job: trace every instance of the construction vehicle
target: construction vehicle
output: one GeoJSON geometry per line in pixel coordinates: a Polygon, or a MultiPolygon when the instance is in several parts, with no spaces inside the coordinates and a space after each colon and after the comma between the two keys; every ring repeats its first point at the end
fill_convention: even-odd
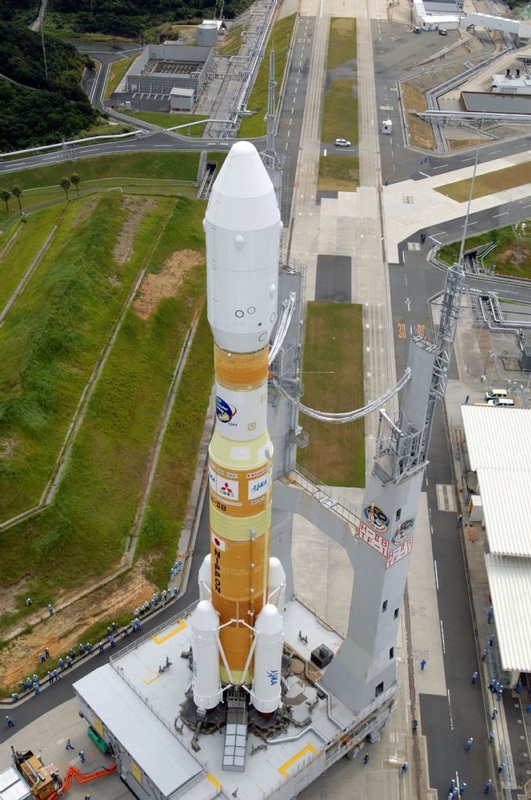
{"type": "Polygon", "coordinates": [[[34,797],[38,800],[46,800],[56,793],[62,782],[57,770],[53,765],[45,766],[40,755],[35,755],[32,750],[28,750],[23,752],[17,751],[12,747],[12,756],[15,766],[29,785],[34,797]]]}
{"type": "Polygon", "coordinates": [[[91,773],[85,773],[73,765],[69,766],[63,780],[54,765],[45,767],[41,757],[36,755],[30,750],[22,752],[16,750],[12,747],[12,756],[15,766],[29,785],[34,797],[38,800],[56,800],[68,790],[74,780],[79,784],[83,784],[111,774],[116,770],[116,763],[109,767],[103,767],[91,773]]]}

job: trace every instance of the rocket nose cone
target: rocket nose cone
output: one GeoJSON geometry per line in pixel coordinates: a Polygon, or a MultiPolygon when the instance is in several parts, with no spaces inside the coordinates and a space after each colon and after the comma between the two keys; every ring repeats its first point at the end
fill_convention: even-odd
{"type": "Polygon", "coordinates": [[[269,176],[255,147],[250,142],[243,141],[233,144],[215,182],[214,190],[225,197],[235,197],[241,199],[248,197],[255,198],[270,193],[273,187],[269,176]]]}

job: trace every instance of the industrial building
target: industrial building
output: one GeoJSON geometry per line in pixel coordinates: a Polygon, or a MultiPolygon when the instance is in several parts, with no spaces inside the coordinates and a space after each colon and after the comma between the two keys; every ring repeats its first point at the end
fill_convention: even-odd
{"type": "Polygon", "coordinates": [[[17,769],[13,766],[0,772],[0,800],[30,800],[33,796],[30,786],[17,769]]]}
{"type": "Polygon", "coordinates": [[[469,495],[469,510],[472,523],[481,526],[485,533],[485,563],[496,634],[496,646],[493,650],[495,676],[506,686],[515,687],[521,677],[531,673],[531,630],[529,624],[531,616],[531,506],[529,453],[531,449],[531,410],[525,409],[462,405],[464,444],[469,468],[477,478],[477,490],[469,495]]]}
{"type": "MultiPolygon", "coordinates": [[[[143,52],[132,64],[125,76],[125,91],[155,94],[170,94],[173,89],[193,90],[194,103],[202,89],[214,57],[213,45],[201,46],[185,46],[174,43],[159,45],[148,45],[143,52]]],[[[184,104],[179,107],[183,108],[189,103],[183,94],[184,104]]],[[[213,33],[217,39],[217,28],[213,28],[213,33]]]]}
{"type": "Polygon", "coordinates": [[[426,31],[436,31],[442,28],[447,30],[456,29],[466,30],[473,27],[480,27],[485,29],[502,31],[515,37],[515,41],[520,44],[531,37],[531,25],[528,21],[495,16],[482,13],[466,13],[462,10],[463,4],[460,0],[413,0],[413,20],[415,25],[426,31]]]}
{"type": "Polygon", "coordinates": [[[517,68],[514,72],[509,69],[503,74],[493,74],[492,79],[492,93],[524,95],[531,95],[531,75],[525,73],[521,75],[521,70],[517,68]]]}
{"type": "Polygon", "coordinates": [[[461,99],[465,110],[469,112],[504,115],[509,114],[519,115],[531,113],[531,97],[516,94],[462,91],[461,99]]]}

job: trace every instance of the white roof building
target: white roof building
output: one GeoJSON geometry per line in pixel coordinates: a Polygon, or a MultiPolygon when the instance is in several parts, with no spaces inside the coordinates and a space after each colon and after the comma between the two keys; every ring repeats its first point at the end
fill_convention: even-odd
{"type": "Polygon", "coordinates": [[[471,470],[476,471],[483,512],[483,520],[488,548],[485,560],[490,592],[496,623],[496,633],[503,671],[531,672],[531,572],[531,469],[530,464],[531,442],[531,410],[525,409],[462,405],[462,417],[471,470]]]}
{"type": "Polygon", "coordinates": [[[28,800],[33,796],[29,785],[15,767],[10,767],[0,772],[0,800],[28,800]]]}

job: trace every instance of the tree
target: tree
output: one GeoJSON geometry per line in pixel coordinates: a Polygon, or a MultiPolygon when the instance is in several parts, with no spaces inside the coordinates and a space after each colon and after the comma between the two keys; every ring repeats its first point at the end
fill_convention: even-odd
{"type": "Polygon", "coordinates": [[[9,200],[11,197],[11,192],[7,190],[3,189],[5,190],[0,190],[0,199],[4,201],[6,206],[6,212],[9,212],[9,200]]]}
{"type": "Polygon", "coordinates": [[[19,209],[20,214],[22,214],[21,197],[23,192],[22,187],[18,185],[14,185],[11,189],[11,195],[17,198],[19,209]]]}
{"type": "Polygon", "coordinates": [[[64,177],[61,181],[60,183],[60,187],[65,191],[66,198],[68,201],[68,190],[70,189],[71,185],[71,181],[68,177],[64,177]]]}
{"type": "Polygon", "coordinates": [[[80,175],[77,173],[73,173],[70,178],[70,180],[71,184],[75,186],[76,191],[78,198],[79,196],[79,191],[80,175]]]}

